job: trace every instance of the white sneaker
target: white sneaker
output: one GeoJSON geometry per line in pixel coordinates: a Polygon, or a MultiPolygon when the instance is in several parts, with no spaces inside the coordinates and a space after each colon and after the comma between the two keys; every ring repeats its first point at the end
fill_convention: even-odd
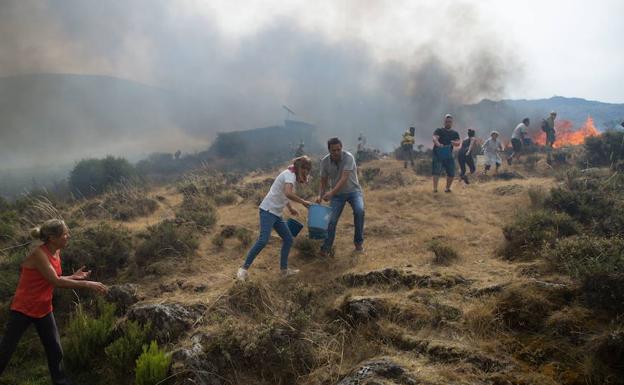
{"type": "Polygon", "coordinates": [[[241,268],[238,269],[237,275],[237,279],[240,281],[245,281],[247,280],[249,275],[248,270],[245,269],[241,267],[241,268]]]}
{"type": "Polygon", "coordinates": [[[295,275],[299,273],[301,271],[298,269],[292,269],[289,268],[285,269],[281,269],[280,272],[281,277],[283,278],[295,275]]]}

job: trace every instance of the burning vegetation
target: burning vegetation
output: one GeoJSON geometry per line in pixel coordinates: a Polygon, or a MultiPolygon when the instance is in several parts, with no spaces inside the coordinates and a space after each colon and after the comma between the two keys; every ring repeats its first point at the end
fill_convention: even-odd
{"type": "MultiPolygon", "coordinates": [[[[553,146],[554,148],[558,148],[577,145],[582,145],[587,137],[593,137],[599,135],[600,133],[596,128],[593,119],[589,115],[584,124],[580,127],[576,129],[571,121],[567,120],[558,120],[555,122],[556,140],[553,146]]],[[[541,146],[545,145],[546,141],[546,135],[542,130],[532,135],[533,142],[541,146]]]]}

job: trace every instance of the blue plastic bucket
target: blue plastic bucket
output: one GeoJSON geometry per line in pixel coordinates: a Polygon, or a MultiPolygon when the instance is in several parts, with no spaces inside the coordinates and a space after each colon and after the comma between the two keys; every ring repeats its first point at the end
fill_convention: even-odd
{"type": "Polygon", "coordinates": [[[296,237],[302,229],[305,226],[293,218],[289,218],[286,223],[293,237],[296,237]]]}
{"type": "Polygon", "coordinates": [[[327,236],[327,232],[328,226],[331,216],[331,207],[321,205],[317,204],[314,204],[309,207],[308,214],[308,222],[309,234],[310,238],[315,239],[325,239],[327,236]]]}

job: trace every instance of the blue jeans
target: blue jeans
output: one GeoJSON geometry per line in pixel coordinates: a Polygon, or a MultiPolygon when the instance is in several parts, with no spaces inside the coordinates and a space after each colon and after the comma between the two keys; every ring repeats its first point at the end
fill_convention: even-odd
{"type": "Polygon", "coordinates": [[[272,229],[275,229],[278,234],[283,240],[280,257],[280,269],[286,269],[288,265],[288,256],[293,243],[293,237],[288,227],[283,219],[267,211],[260,209],[259,211],[260,223],[260,231],[258,239],[249,251],[243,266],[246,269],[250,267],[256,257],[268,243],[272,229]]]}
{"type": "Polygon", "coordinates": [[[328,233],[324,243],[321,249],[324,251],[329,252],[333,245],[335,239],[336,227],[345,205],[348,202],[351,206],[353,211],[355,232],[354,235],[354,244],[359,245],[363,243],[364,216],[365,216],[363,195],[361,191],[355,191],[355,192],[339,194],[333,196],[330,204],[332,209],[331,217],[328,226],[328,233]]]}

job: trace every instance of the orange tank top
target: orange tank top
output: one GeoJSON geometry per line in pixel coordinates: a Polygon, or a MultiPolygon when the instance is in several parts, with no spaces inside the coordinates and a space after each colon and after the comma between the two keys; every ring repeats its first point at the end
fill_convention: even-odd
{"type": "MultiPolygon", "coordinates": [[[[17,311],[33,318],[41,318],[49,314],[53,310],[52,301],[54,286],[35,268],[27,268],[22,266],[21,268],[19,281],[17,287],[11,306],[11,310],[17,311]]],[[[53,255],[44,244],[41,248],[48,257],[48,260],[58,276],[62,275],[60,252],[58,258],[53,255]]]]}

